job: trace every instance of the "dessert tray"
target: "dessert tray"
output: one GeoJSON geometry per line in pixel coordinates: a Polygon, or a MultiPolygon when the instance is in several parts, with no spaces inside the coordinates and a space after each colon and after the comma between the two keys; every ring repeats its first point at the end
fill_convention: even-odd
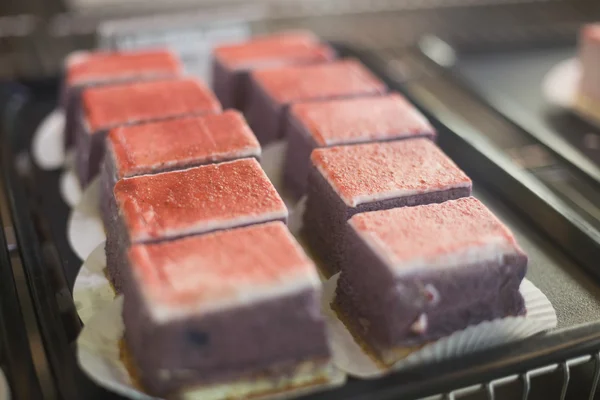
{"type": "MultiPolygon", "coordinates": [[[[600,289],[578,264],[555,247],[553,242],[523,220],[523,214],[489,189],[483,172],[471,175],[468,162],[461,157],[480,158],[482,168],[491,170],[489,177],[499,177],[507,187],[523,184],[518,175],[502,168],[502,161],[494,160],[485,143],[475,143],[457,129],[460,125],[446,114],[433,113],[416,101],[439,132],[441,147],[474,178],[474,195],[483,202],[509,226],[530,258],[526,284],[537,287],[554,306],[557,320],[544,327],[558,326],[547,333],[509,343],[503,340],[479,350],[452,354],[456,357],[436,357],[436,351],[453,353],[453,346],[431,350],[429,357],[417,357],[391,374],[350,373],[347,382],[317,393],[297,394],[312,399],[367,399],[418,398],[468,387],[494,392],[494,382],[501,378],[508,382],[518,382],[521,376],[528,382],[536,368],[556,363],[556,368],[570,369],[567,361],[576,358],[578,363],[595,363],[599,375],[600,363],[596,357],[600,342],[600,302],[598,298],[600,289]]],[[[83,229],[94,224],[88,218],[94,207],[84,199],[96,197],[90,190],[79,192],[68,170],[40,168],[31,162],[28,152],[33,147],[33,158],[46,158],[45,168],[56,166],[70,158],[56,150],[53,155],[50,141],[44,142],[36,133],[43,118],[53,109],[58,81],[25,83],[12,89],[2,126],[5,143],[3,157],[4,185],[8,194],[17,240],[48,360],[53,373],[57,390],[62,398],[122,398],[105,383],[97,384],[82,369],[75,352],[77,336],[88,329],[113,321],[116,314],[104,315],[105,320],[93,322],[94,315],[83,312],[89,299],[80,281],[82,259],[87,258],[84,266],[84,273],[97,276],[87,282],[101,282],[101,272],[85,268],[91,264],[102,265],[102,260],[95,259],[101,251],[91,251],[100,243],[87,242],[75,252],[71,242],[87,237],[82,230],[72,230],[75,213],[80,212],[83,229]],[[30,143],[34,136],[38,142],[30,143]]],[[[357,57],[393,89],[412,97],[405,86],[387,75],[380,59],[372,55],[344,46],[335,46],[340,55],[357,57]]],[[[281,165],[277,155],[283,151],[275,146],[274,157],[265,157],[261,161],[275,170],[281,165]]],[[[60,116],[55,115],[44,121],[44,130],[52,131],[52,125],[61,125],[60,116]]],[[[525,195],[522,207],[536,207],[525,195]]],[[[522,392],[526,397],[529,392],[529,383],[523,385],[522,392]]],[[[547,215],[552,218],[563,219],[556,211],[547,215]]],[[[101,234],[97,225],[91,228],[98,238],[101,234]]],[[[566,393],[569,381],[567,374],[563,386],[566,393]]],[[[301,212],[301,204],[291,212],[301,212]]],[[[271,181],[278,179],[270,174],[271,181]]]]}

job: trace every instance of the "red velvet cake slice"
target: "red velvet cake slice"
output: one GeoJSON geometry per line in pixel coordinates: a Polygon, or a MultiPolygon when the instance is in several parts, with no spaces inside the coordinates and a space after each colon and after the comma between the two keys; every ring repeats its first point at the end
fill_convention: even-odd
{"type": "Polygon", "coordinates": [[[107,228],[107,263],[109,274],[117,290],[121,288],[120,275],[123,251],[131,244],[162,241],[185,236],[278,220],[286,221],[288,213],[285,205],[256,159],[248,158],[234,161],[201,166],[180,171],[168,172],[152,175],[143,175],[121,180],[116,183],[114,193],[118,211],[117,218],[111,220],[107,228]]]}
{"type": "Polygon", "coordinates": [[[324,262],[322,266],[325,274],[330,275],[338,271],[344,244],[344,229],[347,220],[353,215],[361,212],[432,203],[438,203],[470,195],[472,184],[468,176],[461,170],[430,140],[422,138],[410,140],[323,148],[314,150],[311,156],[312,165],[309,175],[307,208],[304,217],[304,227],[307,241],[324,262]]]}
{"type": "Polygon", "coordinates": [[[213,114],[180,118],[120,127],[110,131],[106,142],[107,150],[101,174],[101,183],[102,187],[101,200],[103,218],[106,227],[111,219],[116,217],[116,205],[114,201],[113,190],[115,184],[118,180],[144,174],[152,174],[249,157],[259,158],[261,151],[260,145],[240,113],[231,109],[221,114],[213,114]]]}
{"type": "Polygon", "coordinates": [[[306,192],[307,179],[310,162],[310,154],[314,148],[338,145],[425,137],[433,140],[437,133],[424,116],[400,94],[394,93],[385,96],[365,97],[317,102],[298,103],[291,106],[288,115],[285,135],[288,140],[284,174],[286,185],[295,196],[299,197],[306,192]]]}
{"type": "Polygon", "coordinates": [[[251,86],[246,114],[250,125],[261,143],[265,144],[280,139],[283,135],[284,124],[288,107],[295,103],[307,101],[319,101],[343,98],[382,94],[387,91],[385,84],[377,78],[361,64],[355,60],[348,59],[324,64],[305,66],[294,66],[253,71],[251,75],[251,86]]]}
{"type": "Polygon", "coordinates": [[[120,126],[190,115],[220,112],[221,108],[213,93],[200,82],[192,78],[179,78],[175,79],[148,81],[90,88],[83,91],[82,96],[82,109],[79,117],[76,136],[77,146],[76,161],[79,180],[85,186],[98,171],[104,152],[104,142],[108,130],[120,126]]]}
{"type": "Polygon", "coordinates": [[[78,114],[81,91],[87,87],[111,84],[122,82],[156,79],[179,75],[184,70],[179,60],[171,51],[164,49],[162,50],[142,50],[113,52],[103,51],[80,51],[73,53],[67,57],[64,68],[64,79],[61,91],[61,103],[66,114],[65,138],[67,147],[74,143],[76,120],[78,114]]]}
{"type": "Polygon", "coordinates": [[[600,23],[585,25],[581,32],[579,47],[579,58],[581,69],[581,78],[575,106],[578,111],[585,116],[600,123],[600,23]]]}
{"type": "Polygon", "coordinates": [[[227,386],[223,390],[238,394],[234,398],[245,398],[281,388],[282,378],[287,386],[303,386],[326,380],[333,370],[324,322],[320,309],[321,283],[315,267],[281,221],[269,223],[155,244],[140,244],[132,246],[128,259],[131,285],[127,288],[123,312],[126,342],[135,362],[142,383],[151,394],[161,397],[192,388],[214,390],[220,386],[227,386]]]}
{"type": "Polygon", "coordinates": [[[260,68],[270,68],[291,65],[312,64],[330,61],[335,58],[335,53],[331,47],[319,43],[314,34],[304,31],[291,31],[256,37],[243,43],[221,45],[213,51],[213,86],[216,94],[225,109],[233,107],[244,110],[245,99],[248,83],[248,72],[260,68]]]}
{"type": "Polygon", "coordinates": [[[391,364],[427,343],[484,321],[525,314],[525,304],[519,288],[527,270],[527,257],[508,228],[500,221],[477,199],[469,197],[443,203],[363,213],[353,216],[346,225],[347,244],[333,307],[355,335],[366,344],[387,364],[391,364]]]}

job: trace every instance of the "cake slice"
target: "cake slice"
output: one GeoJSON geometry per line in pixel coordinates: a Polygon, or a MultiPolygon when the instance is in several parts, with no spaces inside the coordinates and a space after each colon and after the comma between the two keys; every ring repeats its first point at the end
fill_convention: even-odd
{"type": "Polygon", "coordinates": [[[125,251],[131,244],[157,242],[193,235],[278,220],[286,221],[288,214],[287,208],[256,159],[250,158],[234,161],[208,165],[183,170],[152,175],[143,175],[117,181],[114,191],[117,208],[117,217],[111,220],[107,228],[107,239],[106,246],[108,274],[117,291],[121,291],[123,285],[121,273],[123,268],[125,251]]]}
{"type": "Polygon", "coordinates": [[[249,72],[256,69],[327,62],[335,58],[335,52],[331,47],[321,44],[312,33],[305,31],[290,31],[255,37],[250,40],[240,43],[222,45],[215,48],[213,54],[213,86],[216,94],[224,108],[233,108],[244,109],[247,89],[249,72]]]}
{"type": "Polygon", "coordinates": [[[171,51],[164,49],[162,50],[140,50],[111,52],[107,51],[78,51],[69,55],[66,59],[64,67],[64,77],[61,91],[60,100],[66,116],[65,136],[66,146],[70,147],[74,142],[76,119],[78,114],[81,91],[87,87],[142,80],[157,79],[179,75],[183,69],[181,62],[171,51]]]}
{"type": "Polygon", "coordinates": [[[322,262],[321,267],[325,276],[338,272],[344,241],[344,227],[348,219],[355,214],[362,212],[442,202],[471,195],[472,182],[467,175],[461,170],[430,140],[422,138],[410,140],[315,149],[311,155],[312,167],[309,172],[308,197],[304,220],[304,234],[308,243],[322,262]]]}
{"type": "Polygon", "coordinates": [[[82,92],[82,107],[78,120],[76,135],[77,148],[76,155],[76,167],[80,183],[84,186],[98,173],[101,161],[104,154],[104,142],[108,131],[115,127],[190,115],[220,112],[221,108],[213,93],[200,82],[192,78],[177,78],[173,79],[148,81],[89,88],[82,92]]]}
{"type": "Polygon", "coordinates": [[[110,219],[117,216],[113,192],[114,186],[118,180],[146,174],[153,174],[243,158],[252,157],[259,158],[261,153],[260,145],[240,113],[236,111],[230,110],[220,114],[211,114],[199,116],[192,116],[120,127],[110,131],[106,141],[107,150],[101,174],[101,205],[104,224],[108,226],[110,219]]]}
{"type": "Polygon", "coordinates": [[[391,364],[427,343],[482,322],[526,313],[524,301],[519,289],[527,268],[527,256],[520,248],[511,232],[477,199],[469,197],[443,203],[370,212],[353,216],[346,226],[348,242],[333,307],[358,340],[366,344],[383,363],[391,364]]]}
{"type": "Polygon", "coordinates": [[[306,192],[307,179],[310,162],[310,155],[313,149],[338,145],[405,139],[423,137],[435,140],[436,132],[424,116],[400,94],[394,93],[388,95],[373,97],[365,97],[317,102],[298,103],[291,106],[286,123],[285,135],[288,141],[284,172],[285,185],[298,198],[306,192]]]}
{"type": "Polygon", "coordinates": [[[385,84],[374,76],[361,64],[357,60],[347,59],[323,64],[304,66],[292,66],[259,70],[251,72],[251,85],[246,111],[246,116],[251,127],[263,145],[283,137],[283,132],[287,110],[290,105],[304,101],[319,101],[343,98],[382,94],[387,90],[385,84]]]}
{"type": "Polygon", "coordinates": [[[586,25],[582,30],[579,42],[579,59],[581,70],[581,77],[577,96],[575,104],[575,108],[584,116],[600,123],[600,23],[586,25]]]}
{"type": "Polygon", "coordinates": [[[126,342],[143,386],[154,396],[175,395],[183,389],[210,389],[223,385],[237,389],[235,398],[247,398],[276,389],[281,390],[282,384],[288,388],[326,381],[333,370],[324,322],[320,310],[321,285],[316,268],[281,222],[270,223],[229,230],[162,243],[134,245],[129,252],[128,260],[132,283],[125,294],[123,315],[126,342]]]}

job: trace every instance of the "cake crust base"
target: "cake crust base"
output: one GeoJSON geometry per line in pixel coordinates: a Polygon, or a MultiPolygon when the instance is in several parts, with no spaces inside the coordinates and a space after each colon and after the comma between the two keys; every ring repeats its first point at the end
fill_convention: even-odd
{"type": "Polygon", "coordinates": [[[341,307],[335,299],[329,304],[332,310],[350,333],[356,342],[361,348],[381,370],[386,370],[392,367],[397,362],[407,357],[411,354],[420,350],[429,343],[425,343],[420,345],[410,346],[401,346],[393,347],[384,351],[378,351],[367,343],[359,333],[358,327],[356,323],[346,316],[341,307]]]}
{"type": "MultiPolygon", "coordinates": [[[[288,391],[316,389],[343,383],[345,379],[344,374],[335,368],[330,360],[326,358],[302,361],[284,370],[266,370],[240,377],[232,381],[214,383],[183,388],[178,392],[169,394],[165,398],[184,399],[220,400],[227,399],[257,399],[279,395],[283,395],[288,391]]],[[[139,371],[124,339],[120,339],[119,344],[119,354],[122,362],[132,380],[133,386],[140,391],[146,391],[141,381],[139,371]]]]}

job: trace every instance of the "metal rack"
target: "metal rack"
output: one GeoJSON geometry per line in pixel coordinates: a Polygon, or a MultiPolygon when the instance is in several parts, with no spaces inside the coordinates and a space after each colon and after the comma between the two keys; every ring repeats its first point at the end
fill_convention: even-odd
{"type": "Polygon", "coordinates": [[[492,380],[488,382],[473,385],[454,390],[450,392],[427,397],[421,400],[449,400],[460,399],[470,395],[478,393],[485,394],[488,400],[493,400],[497,399],[496,394],[497,389],[516,382],[520,383],[522,387],[521,400],[528,400],[532,385],[531,379],[549,374],[560,370],[562,377],[562,382],[560,392],[560,400],[565,400],[569,386],[571,373],[571,368],[587,364],[593,362],[595,371],[593,380],[591,384],[588,399],[593,400],[597,391],[598,382],[600,379],[600,352],[593,355],[586,355],[569,359],[560,363],[548,365],[530,370],[522,374],[515,374],[492,380]]]}

